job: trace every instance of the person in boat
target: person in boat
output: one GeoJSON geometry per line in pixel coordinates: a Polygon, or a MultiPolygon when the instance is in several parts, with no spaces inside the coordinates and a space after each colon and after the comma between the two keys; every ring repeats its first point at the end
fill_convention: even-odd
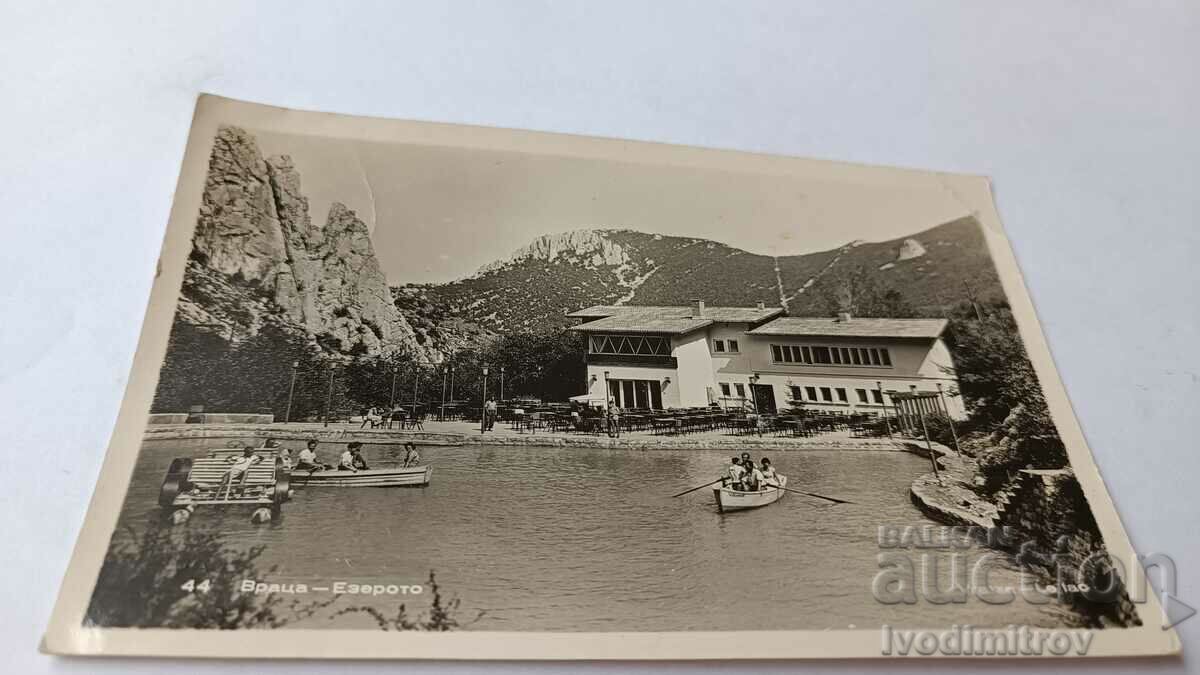
{"type": "Polygon", "coordinates": [[[230,456],[226,461],[233,465],[222,475],[221,482],[222,485],[232,485],[234,481],[238,481],[240,485],[245,483],[250,468],[261,461],[262,457],[254,453],[256,448],[246,445],[241,456],[230,456]]]}
{"type": "Polygon", "coordinates": [[[347,445],[347,449],[342,454],[339,461],[338,470],[346,470],[354,472],[361,470],[370,470],[361,454],[361,442],[352,442],[347,445]]]}
{"type": "Polygon", "coordinates": [[[766,484],[778,487],[779,483],[778,475],[768,458],[764,457],[761,460],[761,464],[760,471],[766,484]]]}
{"type": "Polygon", "coordinates": [[[751,459],[745,467],[746,472],[742,480],[744,490],[749,491],[757,491],[763,488],[764,482],[764,477],[761,471],[751,459]]]}
{"type": "Polygon", "coordinates": [[[746,472],[744,465],[737,456],[731,458],[731,463],[727,470],[727,474],[723,479],[723,484],[735,490],[742,490],[742,480],[746,472]]]}
{"type": "Polygon", "coordinates": [[[308,441],[305,449],[300,451],[298,455],[295,467],[296,471],[320,471],[330,468],[319,462],[316,453],[318,442],[314,439],[308,441]]]}
{"type": "Polygon", "coordinates": [[[406,453],[403,462],[403,468],[419,466],[420,460],[420,456],[414,443],[410,442],[405,442],[406,453]]]}
{"type": "Polygon", "coordinates": [[[268,439],[264,442],[263,449],[276,452],[283,461],[284,465],[288,470],[292,470],[292,457],[289,449],[281,447],[280,443],[274,439],[268,439]]]}

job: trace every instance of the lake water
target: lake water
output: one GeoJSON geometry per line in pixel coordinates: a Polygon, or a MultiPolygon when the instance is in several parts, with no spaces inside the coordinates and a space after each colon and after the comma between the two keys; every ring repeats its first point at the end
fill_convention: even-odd
{"type": "MultiPolygon", "coordinates": [[[[927,460],[903,452],[801,451],[768,453],[791,487],[851,500],[855,504],[835,505],[794,494],[760,510],[718,514],[710,488],[672,499],[670,495],[716,477],[728,462],[730,451],[566,449],[543,447],[425,447],[420,452],[434,468],[432,484],[424,488],[299,488],[278,522],[261,526],[249,524],[248,513],[199,510],[186,528],[215,523],[235,546],[267,545],[261,567],[279,566],[271,582],[422,584],[434,569],[444,592],[461,600],[460,619],[484,613],[471,630],[627,631],[875,628],[885,623],[897,626],[1003,626],[1013,623],[1050,627],[1072,622],[1073,617],[1054,603],[990,605],[975,598],[964,604],[883,605],[872,596],[871,582],[879,572],[879,526],[933,525],[909,502],[910,481],[930,468],[927,460]]],[[[155,510],[158,487],[173,456],[200,456],[207,447],[224,447],[225,439],[146,442],[138,461],[122,520],[139,528],[155,510]]],[[[373,626],[362,614],[330,619],[327,612],[296,626],[373,626]]],[[[397,458],[401,451],[395,446],[367,445],[367,461],[397,458]]],[[[354,604],[370,604],[390,615],[401,599],[355,597],[354,604]]],[[[992,585],[1018,584],[1012,566],[991,573],[992,585]]],[[[319,450],[324,461],[332,462],[342,447],[324,443],[319,450]]],[[[410,609],[427,607],[427,596],[408,599],[410,609]]]]}

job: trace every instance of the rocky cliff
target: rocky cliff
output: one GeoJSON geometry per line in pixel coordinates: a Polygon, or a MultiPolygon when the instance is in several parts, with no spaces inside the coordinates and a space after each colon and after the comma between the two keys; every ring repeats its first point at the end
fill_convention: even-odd
{"type": "Polygon", "coordinates": [[[298,173],[287,155],[264,159],[253,136],[240,128],[225,127],[217,133],[179,311],[179,319],[209,326],[233,340],[256,333],[262,322],[274,318],[304,331],[326,351],[354,355],[386,354],[403,348],[421,353],[413,331],[393,303],[365,224],[350,209],[339,203],[333,204],[322,227],[313,223],[298,173]]]}

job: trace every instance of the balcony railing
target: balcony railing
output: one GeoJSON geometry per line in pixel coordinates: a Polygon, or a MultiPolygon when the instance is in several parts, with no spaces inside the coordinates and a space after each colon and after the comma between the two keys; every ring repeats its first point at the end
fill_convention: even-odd
{"type": "Polygon", "coordinates": [[[586,364],[601,366],[650,366],[676,369],[677,365],[677,358],[669,355],[619,354],[606,354],[586,353],[585,358],[586,364]]]}

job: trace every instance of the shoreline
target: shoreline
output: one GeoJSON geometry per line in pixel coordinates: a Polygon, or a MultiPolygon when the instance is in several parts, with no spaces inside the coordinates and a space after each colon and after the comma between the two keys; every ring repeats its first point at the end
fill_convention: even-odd
{"type": "Polygon", "coordinates": [[[734,436],[705,437],[628,435],[621,437],[566,435],[550,433],[492,433],[484,434],[366,429],[315,426],[311,427],[248,424],[184,425],[150,425],[143,434],[143,441],[236,438],[273,439],[282,441],[361,442],[365,444],[400,444],[408,442],[429,446],[455,446],[478,445],[555,447],[565,448],[650,450],[655,449],[755,449],[779,451],[832,450],[886,452],[907,452],[910,440],[875,438],[823,437],[811,438],[734,436]]]}

